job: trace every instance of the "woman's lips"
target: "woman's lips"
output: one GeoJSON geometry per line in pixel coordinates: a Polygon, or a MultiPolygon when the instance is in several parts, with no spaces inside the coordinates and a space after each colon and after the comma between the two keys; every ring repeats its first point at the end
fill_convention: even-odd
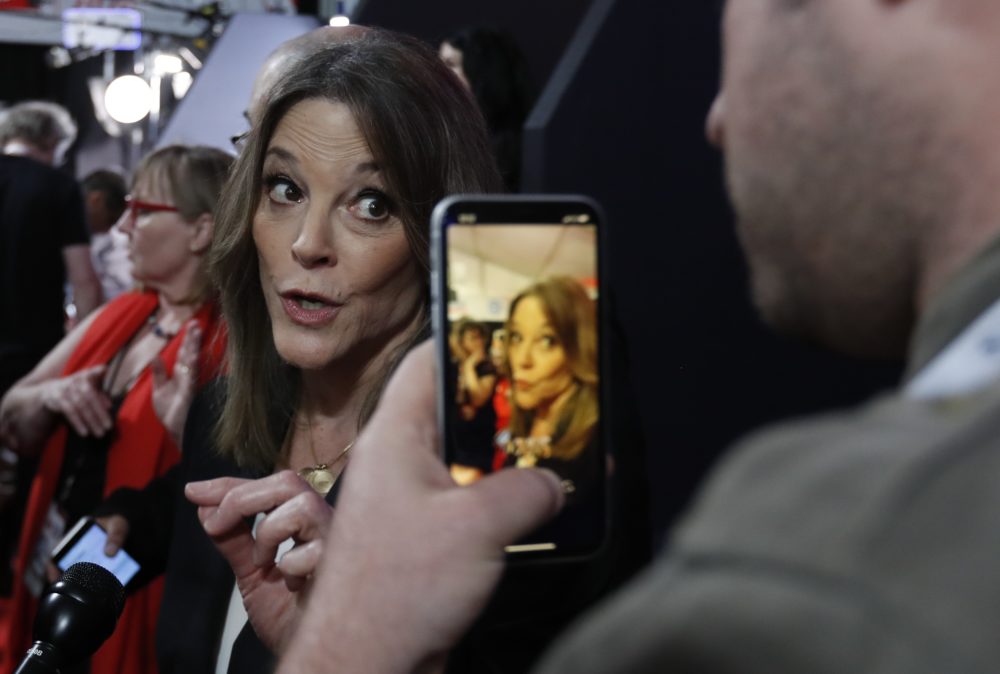
{"type": "Polygon", "coordinates": [[[282,305],[286,314],[294,323],[308,327],[317,327],[325,325],[333,321],[341,309],[342,305],[330,302],[322,298],[292,292],[280,295],[282,305]]]}
{"type": "Polygon", "coordinates": [[[535,385],[535,382],[530,382],[523,380],[517,379],[514,383],[515,389],[520,392],[530,391],[535,385]]]}

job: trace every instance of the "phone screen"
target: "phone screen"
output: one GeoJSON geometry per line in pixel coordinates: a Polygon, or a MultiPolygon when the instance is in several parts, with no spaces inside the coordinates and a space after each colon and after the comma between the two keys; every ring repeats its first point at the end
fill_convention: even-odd
{"type": "Polygon", "coordinates": [[[53,560],[60,571],[65,571],[75,563],[84,561],[94,563],[108,570],[125,586],[138,573],[140,566],[123,548],[110,558],[104,554],[104,547],[107,540],[107,534],[92,518],[82,518],[56,547],[53,553],[53,560]]]}
{"type": "Polygon", "coordinates": [[[445,461],[455,482],[467,485],[495,471],[510,467],[545,467],[561,478],[567,505],[557,518],[507,550],[509,554],[527,557],[575,557],[594,553],[604,540],[607,520],[607,448],[602,431],[602,289],[599,258],[600,224],[596,205],[580,197],[453,197],[441,203],[435,213],[435,320],[443,378],[439,402],[445,435],[445,461]]]}

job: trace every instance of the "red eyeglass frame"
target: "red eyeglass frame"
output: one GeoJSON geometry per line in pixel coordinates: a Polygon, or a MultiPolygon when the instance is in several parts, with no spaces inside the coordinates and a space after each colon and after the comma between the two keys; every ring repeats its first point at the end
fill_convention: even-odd
{"type": "Polygon", "coordinates": [[[179,212],[179,209],[175,206],[150,202],[134,199],[131,195],[127,195],[125,199],[129,213],[131,218],[137,218],[137,211],[156,212],[179,212]]]}

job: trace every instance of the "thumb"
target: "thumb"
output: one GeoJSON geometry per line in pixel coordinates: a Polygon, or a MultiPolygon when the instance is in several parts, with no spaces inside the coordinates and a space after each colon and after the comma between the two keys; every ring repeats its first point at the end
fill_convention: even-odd
{"type": "Polygon", "coordinates": [[[477,523],[482,531],[490,532],[496,544],[502,547],[514,542],[555,516],[562,508],[565,500],[560,480],[554,472],[546,469],[522,468],[510,468],[487,476],[471,485],[461,488],[463,495],[476,501],[476,506],[469,508],[467,512],[477,514],[481,521],[477,523]],[[513,502],[517,507],[510,507],[513,502]]]}
{"type": "Polygon", "coordinates": [[[106,368],[106,364],[100,364],[85,369],[80,373],[93,382],[97,382],[104,375],[106,368]]]}
{"type": "Polygon", "coordinates": [[[114,556],[123,545],[127,536],[129,529],[129,524],[127,519],[120,515],[113,515],[105,518],[97,518],[97,522],[105,529],[107,536],[104,552],[106,556],[110,557],[114,556]]]}

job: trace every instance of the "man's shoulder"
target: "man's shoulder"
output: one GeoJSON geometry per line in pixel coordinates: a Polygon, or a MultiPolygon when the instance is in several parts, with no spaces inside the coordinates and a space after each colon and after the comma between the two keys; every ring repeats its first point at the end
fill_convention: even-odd
{"type": "MultiPolygon", "coordinates": [[[[990,434],[1000,434],[1000,386],[971,396],[934,401],[910,400],[898,395],[887,395],[856,409],[788,422],[756,432],[731,450],[707,482],[682,530],[681,539],[690,543],[723,540],[736,545],[762,549],[771,554],[787,546],[788,552],[808,550],[810,544],[823,545],[835,540],[843,551],[860,544],[898,516],[907,494],[924,487],[944,466],[961,467],[965,455],[977,447],[990,455],[990,434]]],[[[829,562],[841,568],[844,560],[829,558],[829,562]]],[[[998,444],[995,461],[1000,465],[1000,448],[998,444]]]]}
{"type": "MultiPolygon", "coordinates": [[[[997,535],[1000,500],[995,478],[1000,472],[1000,385],[971,396],[922,402],[893,395],[854,411],[784,425],[759,433],[737,448],[716,471],[671,542],[670,557],[688,569],[713,569],[701,578],[738,578],[743,585],[792,595],[819,607],[849,606],[848,614],[878,616],[878,624],[911,644],[982,666],[1000,657],[993,627],[1000,622],[1000,586],[995,569],[1000,555],[1000,539],[997,535]]],[[[876,628],[857,617],[846,621],[862,638],[876,628]]]]}

